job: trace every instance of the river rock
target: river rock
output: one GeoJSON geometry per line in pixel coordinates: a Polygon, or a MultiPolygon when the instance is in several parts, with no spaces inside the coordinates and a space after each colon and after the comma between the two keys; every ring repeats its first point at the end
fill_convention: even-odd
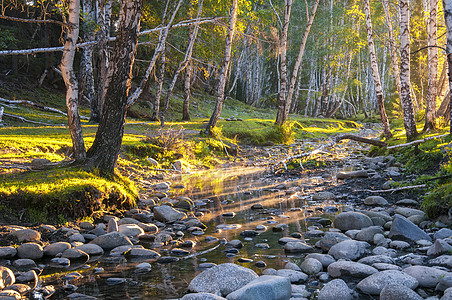
{"type": "Polygon", "coordinates": [[[71,260],[81,260],[88,261],[89,259],[89,255],[83,251],[75,248],[69,248],[62,253],[62,257],[65,258],[67,258],[71,260]]]}
{"type": "Polygon", "coordinates": [[[131,248],[130,251],[125,254],[127,256],[125,257],[134,258],[145,258],[156,259],[160,257],[160,254],[154,251],[149,249],[139,248],[131,248]]]}
{"type": "Polygon", "coordinates": [[[403,199],[398,201],[397,200],[396,205],[405,206],[418,206],[419,204],[419,202],[415,200],[411,199],[403,199]]]}
{"type": "Polygon", "coordinates": [[[424,231],[410,221],[405,217],[400,215],[395,215],[394,220],[393,220],[389,234],[389,238],[393,239],[397,239],[404,240],[410,242],[414,242],[418,240],[423,240],[432,241],[431,237],[424,231]]]}
{"type": "Polygon", "coordinates": [[[428,263],[431,265],[444,266],[442,267],[452,268],[452,255],[442,255],[434,259],[430,259],[428,263]]]}
{"type": "Polygon", "coordinates": [[[410,244],[407,242],[399,240],[394,240],[396,241],[391,241],[389,244],[390,247],[394,249],[401,250],[407,249],[410,248],[410,244]]]}
{"type": "Polygon", "coordinates": [[[75,247],[75,248],[84,252],[91,256],[99,256],[104,254],[104,252],[102,248],[98,245],[94,244],[86,244],[75,247]]]}
{"type": "Polygon", "coordinates": [[[402,271],[413,277],[417,279],[419,283],[419,287],[424,288],[434,288],[445,275],[448,274],[447,272],[436,268],[424,266],[412,266],[404,269],[402,271]]]}
{"type": "Polygon", "coordinates": [[[139,226],[136,224],[122,224],[124,225],[119,225],[118,230],[121,233],[129,237],[136,237],[142,234],[144,234],[144,230],[139,226]]]}
{"type": "Polygon", "coordinates": [[[332,278],[343,277],[364,278],[378,272],[378,270],[368,265],[356,262],[343,260],[338,261],[333,263],[328,266],[328,272],[332,278]]]}
{"type": "Polygon", "coordinates": [[[396,213],[401,215],[407,218],[412,216],[417,215],[425,216],[425,213],[421,210],[411,208],[403,207],[397,207],[395,211],[396,213]]]}
{"type": "Polygon", "coordinates": [[[296,264],[292,262],[287,262],[285,266],[284,267],[285,269],[289,269],[297,271],[301,271],[301,268],[296,264]]]}
{"type": "Polygon", "coordinates": [[[452,246],[444,240],[441,239],[437,239],[433,244],[427,251],[427,255],[432,256],[437,256],[448,253],[452,253],[452,246]]]}
{"type": "Polygon", "coordinates": [[[370,246],[368,243],[359,241],[351,240],[347,240],[339,243],[331,247],[328,254],[332,256],[336,259],[345,259],[356,260],[362,257],[366,254],[370,253],[370,246]]]}
{"type": "Polygon", "coordinates": [[[285,251],[292,253],[304,253],[313,252],[314,248],[308,244],[300,241],[296,242],[289,242],[284,245],[284,247],[285,251]]]}
{"type": "Polygon", "coordinates": [[[362,229],[356,234],[355,239],[359,240],[360,241],[364,241],[370,243],[372,243],[376,234],[382,234],[383,232],[382,228],[379,226],[371,226],[362,229]]]}
{"type": "Polygon", "coordinates": [[[15,276],[13,272],[8,268],[3,266],[0,266],[0,290],[5,288],[6,287],[15,283],[15,276]]]}
{"type": "Polygon", "coordinates": [[[324,286],[320,291],[318,295],[318,300],[352,300],[352,294],[346,283],[341,279],[335,279],[324,285],[324,286]]]}
{"type": "Polygon", "coordinates": [[[18,230],[14,231],[14,235],[18,238],[19,242],[27,242],[40,241],[41,237],[40,231],[39,233],[38,231],[31,229],[21,229],[23,230],[18,230]]]}
{"type": "Polygon", "coordinates": [[[239,289],[258,277],[256,273],[250,269],[245,268],[235,264],[228,263],[224,263],[205,270],[194,278],[189,284],[188,289],[195,292],[206,292],[224,296],[230,294],[230,293],[239,289]]]}
{"type": "Polygon", "coordinates": [[[444,239],[450,237],[452,237],[452,229],[446,228],[441,228],[441,229],[434,233],[434,239],[444,239]]]}
{"type": "Polygon", "coordinates": [[[308,254],[305,258],[312,258],[318,260],[320,263],[321,261],[322,266],[326,268],[327,267],[332,263],[333,263],[336,261],[331,255],[318,253],[310,253],[312,254],[308,254]]]}
{"type": "Polygon", "coordinates": [[[325,191],[321,191],[323,192],[319,192],[312,195],[312,200],[315,201],[325,201],[336,200],[336,196],[331,192],[325,191]]]}
{"type": "Polygon", "coordinates": [[[27,270],[38,267],[37,266],[33,259],[18,259],[13,261],[13,266],[20,271],[27,270]]]}
{"type": "Polygon", "coordinates": [[[385,206],[389,205],[388,201],[384,198],[380,196],[370,196],[364,199],[364,203],[365,205],[374,206],[385,206]]]}
{"type": "Polygon", "coordinates": [[[111,218],[108,220],[107,233],[115,232],[118,231],[119,227],[118,229],[118,223],[116,219],[115,218],[111,218]]]}
{"type": "Polygon", "coordinates": [[[170,183],[168,182],[162,182],[155,184],[151,187],[157,190],[168,190],[170,187],[170,183]]]}
{"type": "Polygon", "coordinates": [[[300,267],[303,272],[308,274],[309,275],[317,274],[318,273],[322,271],[323,267],[322,263],[316,259],[314,258],[305,258],[303,262],[301,263],[300,267]]]}
{"type": "Polygon", "coordinates": [[[36,243],[30,243],[25,243],[20,245],[17,249],[17,253],[18,257],[23,258],[34,259],[38,259],[42,258],[44,254],[42,246],[36,243]]]}
{"type": "Polygon", "coordinates": [[[327,232],[322,239],[318,241],[315,245],[316,245],[316,247],[320,248],[324,251],[328,251],[332,246],[340,242],[347,240],[351,240],[350,237],[349,237],[342,233],[338,232],[327,232]]]}
{"type": "Polygon", "coordinates": [[[384,220],[386,222],[388,222],[392,220],[392,218],[388,213],[384,212],[371,211],[363,210],[356,211],[366,215],[367,216],[371,218],[380,218],[384,220]]]}
{"type": "Polygon", "coordinates": [[[308,275],[300,271],[297,271],[289,269],[278,269],[276,273],[277,276],[280,276],[284,277],[289,278],[290,282],[293,283],[299,283],[304,282],[308,279],[308,275]]]}
{"type": "Polygon", "coordinates": [[[3,300],[16,300],[22,299],[20,293],[14,290],[7,289],[0,292],[0,299],[3,300]]]}
{"type": "Polygon", "coordinates": [[[182,300],[225,300],[227,299],[214,294],[208,293],[191,293],[193,294],[188,294],[183,296],[181,299],[182,300]]]}
{"type": "Polygon", "coordinates": [[[267,275],[262,276],[257,278],[247,284],[241,288],[227,295],[226,299],[231,300],[259,300],[263,299],[270,300],[286,300],[290,299],[291,295],[291,287],[290,280],[284,277],[267,275]]]}
{"type": "Polygon", "coordinates": [[[157,206],[153,208],[154,216],[155,219],[162,222],[167,223],[172,223],[181,220],[186,217],[186,214],[175,209],[167,205],[160,205],[162,206],[157,206]]]}
{"type": "Polygon", "coordinates": [[[366,294],[379,295],[382,289],[388,285],[393,284],[400,285],[404,285],[411,289],[415,289],[418,285],[418,281],[413,277],[403,272],[394,270],[385,271],[379,272],[367,277],[359,282],[356,287],[361,291],[366,294]]]}
{"type": "Polygon", "coordinates": [[[372,265],[378,263],[395,264],[395,260],[392,257],[384,255],[375,255],[371,256],[368,256],[360,259],[358,262],[361,263],[369,265],[372,265]]]}
{"type": "Polygon", "coordinates": [[[440,291],[444,291],[447,289],[452,287],[452,275],[447,275],[443,277],[441,277],[439,282],[435,289],[435,290],[440,291]]]}
{"type": "Polygon", "coordinates": [[[408,287],[404,285],[396,284],[389,284],[382,289],[380,295],[380,300],[423,300],[423,298],[414,291],[408,287]]]}
{"type": "Polygon", "coordinates": [[[126,245],[132,245],[132,243],[129,239],[128,237],[121,233],[115,231],[100,236],[96,238],[89,243],[94,244],[95,244],[99,246],[103,249],[105,250],[109,250],[119,246],[126,245]]]}
{"type": "Polygon", "coordinates": [[[343,172],[339,172],[336,174],[336,178],[338,179],[342,179],[355,178],[367,178],[368,176],[368,175],[367,171],[363,170],[357,170],[355,171],[343,172]]]}
{"type": "Polygon", "coordinates": [[[367,216],[364,214],[357,212],[344,212],[337,215],[333,222],[334,227],[339,229],[345,231],[353,229],[361,229],[367,227],[372,226],[373,224],[372,220],[367,216]]]}
{"type": "Polygon", "coordinates": [[[4,247],[0,247],[0,259],[10,259],[16,256],[17,252],[17,251],[14,247],[10,246],[6,246],[4,247]]]}
{"type": "Polygon", "coordinates": [[[37,273],[33,270],[31,270],[24,272],[20,272],[16,274],[16,282],[23,283],[33,282],[33,281],[37,283],[38,281],[38,277],[37,273]]]}
{"type": "Polygon", "coordinates": [[[55,242],[57,243],[50,244],[44,247],[43,252],[44,250],[44,255],[47,256],[55,257],[57,254],[62,253],[66,250],[70,248],[71,248],[71,244],[66,242],[55,242]]]}
{"type": "Polygon", "coordinates": [[[98,298],[79,293],[72,293],[68,295],[67,298],[71,300],[97,300],[98,298]]]}

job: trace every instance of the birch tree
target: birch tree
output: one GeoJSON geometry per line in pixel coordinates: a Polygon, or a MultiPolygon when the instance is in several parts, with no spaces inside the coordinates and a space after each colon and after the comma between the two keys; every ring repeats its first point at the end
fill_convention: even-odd
{"type": "Polygon", "coordinates": [[[68,10],[67,31],[67,35],[65,40],[63,53],[60,66],[62,74],[66,87],[66,102],[68,114],[68,123],[73,145],[73,159],[78,162],[83,161],[86,157],[86,152],[84,144],[79,112],[78,93],[78,83],[73,69],[73,65],[75,54],[75,46],[77,42],[79,34],[80,4],[80,0],[70,0],[68,10]]]}
{"type": "MultiPolygon", "coordinates": [[[[300,66],[301,66],[306,44],[309,34],[311,27],[313,23],[320,0],[315,0],[312,9],[311,13],[307,21],[306,27],[302,37],[302,39],[297,59],[295,63],[290,82],[287,97],[285,100],[284,111],[281,113],[282,117],[279,121],[277,120],[276,124],[284,124],[287,120],[291,105],[292,99],[297,78],[300,66]]],[[[282,108],[278,105],[278,109],[282,108]]],[[[278,117],[280,114],[278,110],[278,117]]]]}
{"type": "Polygon", "coordinates": [[[438,91],[438,82],[437,78],[438,74],[438,60],[437,37],[437,0],[428,0],[426,6],[428,13],[427,23],[428,45],[428,87],[426,103],[424,131],[428,131],[435,128],[436,102],[438,91]]]}
{"type": "Polygon", "coordinates": [[[371,16],[369,0],[364,0],[364,7],[366,19],[366,23],[368,44],[370,59],[371,63],[372,73],[378,105],[380,115],[384,134],[387,139],[393,136],[390,131],[389,124],[384,105],[384,101],[383,92],[379,71],[375,49],[373,37],[372,23],[371,16]]]}
{"type": "Polygon", "coordinates": [[[447,0],[443,0],[444,17],[447,31],[446,36],[447,38],[446,51],[448,67],[449,85],[449,97],[451,98],[449,101],[449,107],[450,115],[449,119],[450,121],[450,134],[452,134],[452,111],[451,107],[452,99],[452,2],[447,0]]]}
{"type": "Polygon", "coordinates": [[[125,117],[128,106],[128,94],[130,89],[132,77],[132,68],[136,53],[140,16],[141,0],[123,0],[121,5],[118,23],[118,31],[111,59],[111,63],[108,72],[108,84],[106,88],[104,107],[104,112],[101,117],[98,129],[92,147],[88,150],[86,166],[98,169],[103,174],[113,174],[116,162],[120,151],[124,130],[125,117]]]}
{"type": "Polygon", "coordinates": [[[410,19],[410,13],[409,0],[399,0],[400,12],[401,41],[401,60],[400,69],[401,91],[400,99],[402,106],[404,118],[404,125],[406,132],[406,136],[408,140],[412,140],[418,135],[415,122],[412,102],[410,92],[410,29],[409,25],[410,19]]]}
{"type": "Polygon", "coordinates": [[[224,56],[222,67],[219,74],[219,81],[217,93],[217,98],[215,107],[211,117],[207,126],[206,133],[210,134],[217,123],[221,112],[224,100],[225,94],[225,88],[227,76],[228,71],[231,58],[232,44],[235,31],[235,27],[237,18],[238,0],[232,0],[232,6],[231,6],[229,22],[226,40],[224,56]]]}
{"type": "Polygon", "coordinates": [[[283,125],[286,121],[284,117],[285,108],[286,100],[287,78],[287,40],[291,11],[293,0],[285,0],[284,13],[284,18],[281,35],[280,42],[280,48],[279,46],[280,54],[280,86],[278,98],[278,110],[275,122],[276,125],[283,125]]]}

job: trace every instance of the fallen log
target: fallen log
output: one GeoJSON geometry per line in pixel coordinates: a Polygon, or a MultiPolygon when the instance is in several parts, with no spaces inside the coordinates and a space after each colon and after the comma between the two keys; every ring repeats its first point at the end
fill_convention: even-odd
{"type": "Polygon", "coordinates": [[[387,147],[387,144],[384,142],[377,139],[372,139],[364,138],[362,137],[349,134],[345,134],[345,135],[338,136],[336,139],[336,142],[338,142],[345,139],[349,139],[352,140],[369,144],[374,145],[380,147],[387,147]]]}
{"type": "Polygon", "coordinates": [[[391,146],[387,147],[387,149],[392,149],[399,148],[412,145],[417,145],[429,140],[433,140],[433,139],[445,137],[449,135],[450,134],[442,134],[444,135],[432,136],[422,139],[413,141],[408,143],[391,146]]]}
{"type": "Polygon", "coordinates": [[[367,189],[361,190],[355,190],[352,192],[362,192],[379,193],[388,193],[388,192],[392,193],[400,191],[415,189],[420,188],[426,188],[427,186],[426,184],[422,184],[420,185],[406,186],[398,188],[389,189],[385,190],[371,190],[367,189]]]}
{"type": "Polygon", "coordinates": [[[11,118],[17,119],[23,122],[35,124],[47,126],[66,126],[66,124],[53,124],[42,122],[37,121],[29,120],[20,116],[15,115],[6,113],[3,113],[3,117],[4,116],[11,118]]]}

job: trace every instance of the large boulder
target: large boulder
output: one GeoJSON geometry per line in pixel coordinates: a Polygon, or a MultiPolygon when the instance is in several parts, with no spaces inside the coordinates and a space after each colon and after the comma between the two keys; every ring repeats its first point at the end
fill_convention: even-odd
{"type": "Polygon", "coordinates": [[[172,223],[181,220],[186,217],[186,214],[175,209],[167,205],[160,205],[162,206],[157,206],[153,208],[154,216],[155,219],[162,222],[167,223],[172,223]]]}
{"type": "Polygon", "coordinates": [[[444,277],[449,272],[432,267],[422,266],[416,265],[418,266],[413,266],[403,269],[403,273],[404,272],[413,277],[417,279],[419,283],[419,287],[426,288],[434,288],[439,283],[440,279],[444,277]]]}
{"type": "Polygon", "coordinates": [[[241,288],[227,295],[226,299],[231,300],[259,300],[263,299],[270,300],[286,300],[290,299],[291,295],[291,287],[290,280],[284,277],[267,275],[262,276],[257,278],[247,284],[241,288]]]}
{"type": "Polygon", "coordinates": [[[190,283],[188,287],[189,291],[212,293],[218,295],[225,296],[241,288],[259,276],[252,270],[230,263],[224,263],[205,270],[194,278],[190,283]]]}
{"type": "Polygon", "coordinates": [[[359,230],[373,225],[372,221],[369,217],[362,213],[358,212],[345,212],[338,214],[333,222],[334,227],[344,231],[355,229],[359,230]]]}
{"type": "Polygon", "coordinates": [[[128,245],[133,245],[129,238],[123,234],[116,231],[99,236],[90,242],[91,244],[95,244],[99,246],[103,249],[105,250],[109,250],[115,248],[119,246],[128,245]]]}
{"type": "Polygon", "coordinates": [[[410,242],[415,242],[418,240],[423,240],[432,241],[431,237],[424,231],[417,226],[405,217],[400,215],[395,215],[395,216],[392,222],[391,228],[389,234],[389,238],[393,239],[397,239],[404,240],[410,242]]]}
{"type": "Polygon", "coordinates": [[[325,285],[320,291],[318,295],[318,300],[351,300],[352,298],[352,294],[346,283],[341,279],[335,279],[325,284],[325,285]]]}
{"type": "Polygon", "coordinates": [[[357,241],[353,240],[345,240],[331,247],[328,254],[332,256],[337,260],[342,258],[343,259],[356,260],[362,258],[366,254],[370,253],[370,245],[366,242],[357,241]]]}
{"type": "Polygon", "coordinates": [[[400,285],[404,285],[411,289],[414,289],[419,285],[418,280],[404,272],[393,270],[388,270],[386,271],[379,272],[367,277],[359,282],[356,287],[359,290],[366,294],[375,295],[379,295],[383,288],[391,284],[400,285]]]}
{"type": "Polygon", "coordinates": [[[423,298],[414,291],[408,287],[404,285],[396,284],[390,284],[383,288],[380,294],[380,300],[423,300],[423,298]]]}

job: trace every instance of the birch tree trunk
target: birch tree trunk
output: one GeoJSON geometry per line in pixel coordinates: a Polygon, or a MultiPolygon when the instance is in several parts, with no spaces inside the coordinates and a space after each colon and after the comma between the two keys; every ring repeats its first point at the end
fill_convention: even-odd
{"type": "Polygon", "coordinates": [[[450,96],[449,104],[450,118],[449,116],[450,124],[450,134],[452,134],[452,103],[452,89],[452,2],[447,0],[443,0],[443,5],[445,22],[447,30],[447,34],[446,35],[447,39],[446,50],[448,67],[449,83],[449,98],[450,96]]]}
{"type": "Polygon", "coordinates": [[[372,23],[371,16],[369,0],[364,0],[364,7],[366,18],[366,23],[368,43],[370,58],[371,62],[372,74],[374,82],[378,105],[380,115],[383,128],[384,135],[388,140],[392,135],[389,126],[389,124],[384,105],[383,91],[381,83],[379,71],[375,49],[373,37],[372,23]]]}
{"type": "Polygon", "coordinates": [[[73,69],[73,65],[75,53],[75,46],[77,42],[79,33],[80,5],[80,0],[69,0],[67,35],[64,46],[60,67],[67,91],[66,92],[66,103],[68,114],[68,123],[73,145],[73,157],[75,161],[80,162],[85,160],[86,156],[86,152],[83,137],[79,113],[78,92],[78,83],[73,69]]]}
{"type": "Polygon", "coordinates": [[[191,59],[190,59],[186,68],[185,68],[184,89],[184,94],[183,111],[182,120],[187,121],[191,120],[190,119],[189,108],[190,103],[191,87],[191,79],[193,72],[193,64],[191,59]]]}
{"type": "Polygon", "coordinates": [[[438,73],[438,59],[437,38],[437,0],[428,0],[429,6],[428,8],[429,14],[427,22],[428,42],[428,87],[426,103],[425,123],[424,127],[424,131],[427,131],[435,129],[436,103],[437,96],[438,92],[438,83],[437,79],[438,73]]]}
{"type": "Polygon", "coordinates": [[[279,51],[280,49],[280,65],[281,69],[280,82],[280,86],[278,98],[278,110],[275,122],[276,125],[283,125],[286,121],[284,116],[286,100],[287,74],[287,40],[288,30],[291,12],[291,8],[294,0],[285,0],[284,15],[284,21],[282,29],[280,44],[279,51]]]}
{"type": "Polygon", "coordinates": [[[165,45],[161,48],[160,59],[160,64],[157,82],[158,83],[158,87],[156,95],[154,102],[154,110],[151,119],[155,121],[159,120],[160,110],[160,104],[163,86],[164,80],[165,70],[166,60],[165,49],[166,49],[165,45]]]}
{"type": "Polygon", "coordinates": [[[389,11],[389,7],[388,0],[381,0],[382,2],[385,14],[385,18],[387,26],[388,26],[389,40],[391,52],[391,64],[393,72],[393,75],[396,82],[396,85],[399,97],[401,97],[401,91],[400,72],[398,60],[397,53],[396,45],[393,33],[394,31],[393,29],[389,11]]]}
{"type": "MultiPolygon", "coordinates": [[[[282,124],[286,122],[288,117],[289,112],[291,105],[292,98],[298,74],[299,69],[301,65],[308,36],[315,17],[317,8],[319,4],[320,0],[315,0],[312,9],[311,14],[307,22],[305,30],[302,37],[302,41],[300,47],[297,59],[295,63],[290,82],[287,98],[285,101],[284,111],[282,114],[282,118],[278,124],[282,124]]],[[[278,114],[279,116],[279,111],[278,114]]]]}
{"type": "Polygon", "coordinates": [[[224,99],[226,80],[227,72],[229,67],[231,56],[232,44],[235,31],[235,27],[237,16],[238,4],[238,0],[232,0],[232,4],[226,41],[224,57],[223,65],[219,74],[219,80],[216,104],[212,115],[207,126],[206,134],[210,134],[212,130],[216,125],[218,121],[221,112],[224,99]]]}
{"type": "Polygon", "coordinates": [[[399,0],[400,10],[401,41],[401,65],[400,69],[401,89],[401,93],[400,97],[404,116],[404,124],[406,132],[406,136],[408,140],[412,140],[418,135],[413,111],[413,106],[410,93],[410,29],[409,25],[410,19],[410,15],[409,0],[399,0]]]}
{"type": "Polygon", "coordinates": [[[125,119],[127,108],[128,93],[130,88],[132,76],[132,68],[136,53],[140,16],[141,0],[123,0],[121,5],[118,23],[118,31],[111,59],[111,66],[108,73],[108,85],[106,89],[104,108],[104,112],[101,116],[100,123],[92,146],[88,151],[87,167],[99,169],[101,174],[113,174],[116,162],[119,154],[123,136],[125,119]]]}
{"type": "MultiPolygon", "coordinates": [[[[94,75],[93,56],[95,45],[90,45],[84,48],[83,47],[82,58],[80,64],[80,94],[79,99],[82,99],[82,97],[86,97],[86,100],[90,103],[91,111],[96,110],[97,106],[97,102],[95,87],[94,75]]],[[[82,5],[82,10],[85,17],[85,21],[88,25],[86,31],[84,34],[84,39],[87,43],[95,40],[94,30],[89,23],[93,23],[96,21],[95,6],[92,0],[83,0],[82,5]]]]}
{"type": "MultiPolygon", "coordinates": [[[[165,104],[163,114],[165,114],[169,106],[169,101],[172,93],[177,81],[179,75],[181,71],[187,67],[188,63],[191,59],[195,42],[196,41],[199,25],[200,24],[196,23],[192,32],[190,27],[189,38],[189,44],[185,53],[184,60],[180,62],[173,77],[172,81],[168,89],[165,99],[165,104]]],[[[197,18],[198,20],[200,16],[202,11],[203,1],[204,0],[200,0],[198,4],[197,18]]]]}

